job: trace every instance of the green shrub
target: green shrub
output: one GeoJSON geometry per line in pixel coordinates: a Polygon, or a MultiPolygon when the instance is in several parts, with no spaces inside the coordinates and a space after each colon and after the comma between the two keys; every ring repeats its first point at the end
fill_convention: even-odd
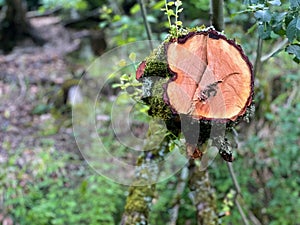
{"type": "Polygon", "coordinates": [[[52,147],[34,150],[30,150],[30,154],[35,156],[28,161],[22,162],[20,170],[20,159],[25,157],[24,152],[29,151],[24,149],[16,154],[11,156],[3,169],[8,172],[0,178],[1,185],[0,192],[4,193],[4,212],[12,216],[15,222],[22,225],[63,225],[68,224],[77,225],[88,224],[92,225],[101,224],[105,225],[116,224],[116,221],[120,221],[124,203],[124,189],[118,185],[110,182],[106,179],[85,167],[69,153],[56,152],[52,147]]]}

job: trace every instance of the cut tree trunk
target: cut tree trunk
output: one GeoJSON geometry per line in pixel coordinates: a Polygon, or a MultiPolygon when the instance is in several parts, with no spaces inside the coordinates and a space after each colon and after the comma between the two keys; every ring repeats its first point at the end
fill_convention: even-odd
{"type": "Polygon", "coordinates": [[[233,160],[230,144],[222,134],[211,137],[212,126],[226,127],[233,126],[242,119],[248,119],[252,101],[254,81],[252,66],[246,55],[243,52],[242,48],[232,40],[227,39],[225,35],[212,28],[197,28],[179,35],[179,37],[172,37],[168,39],[160,46],[144,61],[140,64],[136,72],[136,78],[143,83],[144,96],[141,98],[150,106],[149,115],[161,118],[166,121],[167,126],[170,131],[174,133],[178,133],[175,126],[168,126],[168,124],[179,124],[177,128],[184,134],[186,141],[187,156],[191,158],[201,158],[203,154],[200,150],[202,145],[209,139],[213,139],[213,145],[218,148],[221,156],[227,161],[233,160]]]}
{"type": "Polygon", "coordinates": [[[169,67],[174,76],[167,85],[165,99],[175,112],[179,114],[189,115],[196,119],[235,121],[240,116],[244,114],[252,99],[253,85],[252,67],[246,56],[244,55],[240,46],[229,40],[223,35],[212,29],[211,30],[199,32],[192,32],[181,38],[172,40],[167,46],[167,59],[169,67]]]}
{"type": "Polygon", "coordinates": [[[31,25],[26,16],[26,10],[25,10],[21,0],[7,0],[6,3],[7,8],[6,10],[6,14],[4,19],[1,23],[0,44],[1,49],[5,52],[9,52],[16,45],[17,41],[21,40],[26,37],[30,37],[35,43],[39,45],[44,45],[45,41],[39,34],[31,25]]]}

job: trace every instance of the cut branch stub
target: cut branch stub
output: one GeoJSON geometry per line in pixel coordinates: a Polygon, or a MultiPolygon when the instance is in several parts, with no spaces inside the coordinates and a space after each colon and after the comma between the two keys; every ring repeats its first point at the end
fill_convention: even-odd
{"type": "Polygon", "coordinates": [[[170,80],[165,87],[165,93],[164,100],[172,109],[175,114],[185,114],[199,120],[205,120],[234,121],[245,113],[246,109],[250,104],[252,100],[253,90],[253,77],[252,66],[248,59],[243,52],[241,47],[233,41],[229,40],[223,35],[212,29],[211,30],[198,32],[191,32],[187,35],[183,37],[169,41],[165,45],[165,49],[167,61],[170,72],[175,75],[170,80]]]}

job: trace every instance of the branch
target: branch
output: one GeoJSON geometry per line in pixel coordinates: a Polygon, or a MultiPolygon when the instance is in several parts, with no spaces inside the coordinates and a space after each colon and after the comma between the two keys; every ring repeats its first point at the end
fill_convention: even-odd
{"type": "Polygon", "coordinates": [[[63,26],[65,27],[69,27],[85,21],[89,19],[93,19],[98,20],[100,21],[101,7],[99,7],[87,12],[83,15],[82,15],[78,18],[70,19],[63,22],[63,26]]]}
{"type": "Polygon", "coordinates": [[[260,61],[263,62],[267,61],[268,60],[277,53],[282,50],[284,46],[288,43],[288,39],[286,38],[280,42],[273,48],[271,52],[261,57],[260,61]]]}
{"type": "Polygon", "coordinates": [[[224,6],[224,0],[211,0],[210,5],[211,3],[211,14],[212,12],[211,18],[212,16],[211,21],[212,25],[214,26],[216,30],[221,31],[225,30],[224,29],[224,14],[223,10],[224,6]]]}
{"type": "Polygon", "coordinates": [[[181,172],[181,176],[180,177],[176,188],[176,192],[174,198],[172,198],[176,200],[175,204],[172,208],[171,210],[172,214],[171,215],[171,219],[169,225],[176,225],[177,223],[178,216],[180,205],[180,201],[182,194],[183,193],[186,186],[186,182],[188,177],[188,168],[186,167],[184,167],[181,172]]]}
{"type": "Polygon", "coordinates": [[[197,225],[214,225],[218,224],[218,217],[216,211],[216,199],[213,188],[212,188],[210,183],[208,171],[206,170],[202,171],[199,163],[196,164],[194,160],[189,160],[189,176],[190,176],[188,185],[191,192],[190,196],[196,208],[197,212],[197,225]]]}
{"type": "Polygon", "coordinates": [[[232,163],[228,162],[227,161],[227,166],[228,168],[233,182],[236,192],[237,195],[241,194],[241,189],[237,180],[234,170],[232,166],[232,163]]]}
{"type": "MultiPolygon", "coordinates": [[[[141,11],[143,18],[144,24],[146,29],[148,40],[152,40],[152,34],[151,27],[147,19],[147,14],[144,2],[143,0],[139,0],[139,4],[140,4],[141,11]]],[[[150,46],[151,50],[153,50],[153,46],[151,41],[149,41],[150,46]]]]}
{"type": "Polygon", "coordinates": [[[242,218],[243,224],[245,225],[249,225],[249,222],[240,204],[238,200],[238,196],[241,196],[241,189],[238,182],[231,163],[229,162],[227,162],[227,164],[232,180],[236,191],[236,195],[234,201],[242,218]]]}
{"type": "MultiPolygon", "coordinates": [[[[136,177],[129,189],[129,194],[126,201],[125,210],[122,217],[121,225],[144,224],[148,224],[149,217],[149,213],[151,209],[156,187],[156,182],[159,176],[160,170],[158,163],[153,162],[163,160],[164,155],[169,151],[168,147],[169,139],[166,137],[157,148],[149,151],[144,151],[143,153],[137,161],[136,177]]],[[[156,139],[154,134],[149,137],[148,142],[149,146],[156,139]]],[[[147,143],[144,148],[147,149],[147,143]]],[[[163,135],[160,132],[159,136],[163,135]]]]}
{"type": "Polygon", "coordinates": [[[259,37],[257,42],[256,57],[254,67],[254,76],[256,77],[259,70],[260,70],[261,64],[261,59],[263,44],[263,40],[259,37]]]}
{"type": "Polygon", "coordinates": [[[26,14],[26,18],[30,19],[33,18],[43,17],[50,16],[61,11],[62,9],[62,7],[55,7],[57,8],[46,10],[46,11],[42,13],[39,11],[28,11],[26,14]]]}

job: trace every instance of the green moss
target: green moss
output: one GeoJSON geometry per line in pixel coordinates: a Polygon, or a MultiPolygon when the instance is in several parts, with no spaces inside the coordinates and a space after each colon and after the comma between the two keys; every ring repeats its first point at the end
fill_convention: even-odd
{"type": "Polygon", "coordinates": [[[163,43],[155,50],[153,52],[150,56],[146,58],[146,65],[143,77],[148,79],[144,79],[143,85],[147,90],[147,86],[146,82],[149,82],[149,78],[152,83],[153,83],[150,87],[151,95],[144,99],[145,103],[151,107],[148,112],[151,116],[159,118],[165,120],[169,119],[172,113],[170,107],[165,103],[164,99],[164,87],[172,75],[168,70],[168,66],[166,60],[166,55],[163,43]]]}
{"type": "Polygon", "coordinates": [[[164,120],[167,120],[171,118],[172,112],[170,108],[165,102],[163,98],[164,96],[164,90],[163,86],[167,83],[167,79],[161,79],[157,81],[156,81],[152,89],[152,94],[150,98],[148,99],[148,103],[150,107],[149,111],[149,115],[153,116],[154,117],[160,118],[164,120]]]}
{"type": "Polygon", "coordinates": [[[148,216],[149,206],[149,201],[154,195],[154,189],[152,185],[148,185],[150,186],[131,186],[130,190],[129,191],[130,193],[127,199],[127,202],[125,208],[126,212],[130,213],[133,212],[138,212],[143,214],[147,217],[148,216]]]}
{"type": "Polygon", "coordinates": [[[146,65],[143,77],[170,77],[171,75],[168,70],[168,67],[166,58],[166,54],[164,44],[161,44],[158,48],[154,50],[152,54],[148,57],[146,59],[146,65]]]}
{"type": "Polygon", "coordinates": [[[128,217],[127,216],[126,224],[130,225],[133,224],[138,225],[147,224],[148,219],[151,205],[155,190],[155,185],[139,186],[134,186],[134,184],[130,187],[129,192],[129,196],[127,197],[127,201],[125,207],[125,211],[128,217]]]}

